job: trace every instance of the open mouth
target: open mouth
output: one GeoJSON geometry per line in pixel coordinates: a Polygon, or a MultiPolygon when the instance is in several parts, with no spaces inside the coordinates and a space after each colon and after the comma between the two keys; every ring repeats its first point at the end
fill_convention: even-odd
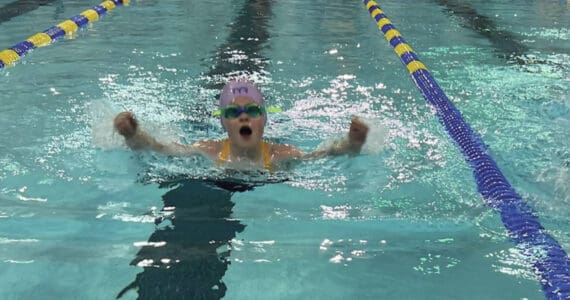
{"type": "Polygon", "coordinates": [[[242,126],[239,131],[240,135],[244,137],[248,137],[251,136],[252,132],[252,129],[248,126],[242,126]]]}

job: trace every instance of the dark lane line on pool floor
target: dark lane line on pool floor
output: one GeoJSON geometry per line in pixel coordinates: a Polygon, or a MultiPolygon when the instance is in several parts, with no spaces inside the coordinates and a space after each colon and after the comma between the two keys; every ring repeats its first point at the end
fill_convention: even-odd
{"type": "Polygon", "coordinates": [[[42,6],[45,6],[60,0],[17,0],[1,7],[0,8],[0,24],[1,24],[10,20],[13,18],[23,15],[32,11],[42,6]]]}

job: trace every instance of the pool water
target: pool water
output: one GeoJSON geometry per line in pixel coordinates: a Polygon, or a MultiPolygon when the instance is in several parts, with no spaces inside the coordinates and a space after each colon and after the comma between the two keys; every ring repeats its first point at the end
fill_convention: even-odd
{"type": "MultiPolygon", "coordinates": [[[[0,299],[111,299],[121,294],[123,299],[406,299],[545,299],[539,279],[521,251],[511,242],[497,213],[485,205],[476,187],[471,170],[419,92],[360,1],[272,1],[268,0],[214,1],[163,1],[141,0],[116,9],[75,36],[31,52],[11,67],[0,70],[0,299]],[[130,152],[112,129],[113,116],[124,109],[133,111],[143,126],[160,140],[187,142],[224,137],[219,121],[212,117],[220,87],[228,77],[244,73],[259,83],[270,105],[282,107],[283,112],[270,115],[266,135],[272,141],[294,144],[306,152],[343,136],[352,116],[361,116],[372,128],[362,155],[355,157],[334,157],[304,162],[287,171],[269,175],[228,175],[200,157],[172,158],[130,152]]],[[[436,0],[432,1],[380,1],[382,7],[472,127],[482,136],[503,173],[565,250],[570,249],[570,62],[570,3],[547,0],[521,2],[436,0]]],[[[99,2],[50,0],[10,17],[0,13],[0,47],[7,48],[92,6],[99,2]]],[[[1,8],[12,2],[0,0],[1,8]]]]}

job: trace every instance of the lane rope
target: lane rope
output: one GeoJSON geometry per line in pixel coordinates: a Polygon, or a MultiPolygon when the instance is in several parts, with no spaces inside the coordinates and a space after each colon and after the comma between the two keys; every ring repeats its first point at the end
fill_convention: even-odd
{"type": "Polygon", "coordinates": [[[27,39],[11,47],[0,52],[0,69],[4,68],[8,66],[13,66],[21,58],[27,54],[33,49],[46,46],[60,39],[67,37],[71,37],[78,29],[86,27],[89,23],[93,23],[108,12],[112,10],[117,6],[122,5],[128,5],[131,0],[108,0],[75,16],[41,32],[31,36],[27,39]]]}
{"type": "Polygon", "coordinates": [[[503,223],[513,241],[531,263],[536,274],[540,276],[540,282],[547,299],[570,299],[570,261],[568,255],[558,242],[549,234],[539,222],[537,216],[510,184],[494,161],[487,152],[487,148],[480,137],[463,118],[460,112],[453,104],[439,86],[429,71],[375,1],[371,0],[363,0],[364,4],[380,30],[398,55],[427,102],[435,108],[438,119],[455,142],[472,168],[479,193],[483,196],[485,203],[499,212],[503,223]]]}

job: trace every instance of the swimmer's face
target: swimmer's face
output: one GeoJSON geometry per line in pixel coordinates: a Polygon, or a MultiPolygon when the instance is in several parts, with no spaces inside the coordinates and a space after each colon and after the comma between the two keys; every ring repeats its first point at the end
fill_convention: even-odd
{"type": "MultiPolygon", "coordinates": [[[[249,116],[246,112],[242,112],[237,118],[228,118],[222,117],[222,121],[232,144],[243,148],[250,148],[258,146],[259,143],[263,137],[266,115],[254,117],[249,116]]],[[[236,97],[232,104],[239,106],[245,106],[249,104],[256,104],[251,98],[245,97],[236,97]]]]}

